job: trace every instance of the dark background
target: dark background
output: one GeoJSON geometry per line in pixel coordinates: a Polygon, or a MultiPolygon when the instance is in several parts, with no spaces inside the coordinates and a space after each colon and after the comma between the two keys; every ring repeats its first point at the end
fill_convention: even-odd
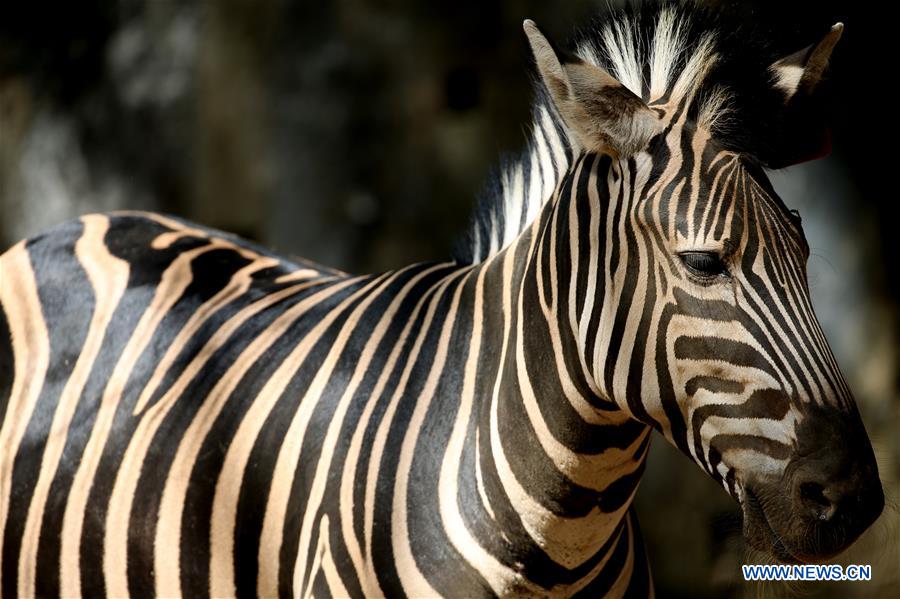
{"type": "MultiPolygon", "coordinates": [[[[6,2],[0,10],[0,248],[84,212],[126,208],[162,210],[245,235],[282,251],[355,272],[384,270],[416,261],[447,258],[453,239],[464,229],[477,192],[501,153],[518,151],[528,131],[531,65],[520,22],[528,16],[560,43],[608,5],[605,0],[546,3],[535,0],[428,2],[406,0],[262,1],[81,0],[77,2],[6,2]]],[[[895,78],[897,33],[877,2],[717,2],[760,28],[785,55],[818,40],[835,20],[846,23],[845,33],[833,56],[831,73],[833,154],[827,159],[772,174],[773,184],[790,207],[800,209],[813,253],[809,266],[814,305],[858,401],[873,440],[890,505],[874,528],[840,562],[872,564],[875,580],[869,583],[755,584],[741,582],[739,563],[766,561],[741,544],[737,506],[690,462],[657,438],[638,500],[659,596],[754,596],[883,597],[900,593],[900,438],[900,394],[898,390],[898,278],[895,173],[896,110],[888,84],[895,78]]]]}

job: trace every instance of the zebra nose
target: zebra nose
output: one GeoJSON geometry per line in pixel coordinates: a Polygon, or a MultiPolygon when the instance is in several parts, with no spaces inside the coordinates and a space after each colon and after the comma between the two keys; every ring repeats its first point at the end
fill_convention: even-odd
{"type": "Polygon", "coordinates": [[[798,488],[799,492],[799,500],[805,510],[817,520],[822,521],[826,521],[831,520],[836,511],[836,505],[837,493],[818,482],[806,481],[800,483],[798,488]]]}
{"type": "Polygon", "coordinates": [[[857,462],[840,474],[825,468],[801,468],[796,474],[793,487],[795,511],[805,519],[814,521],[822,525],[839,525],[849,532],[866,529],[882,511],[884,503],[884,495],[877,475],[869,470],[875,470],[857,462]]]}
{"type": "Polygon", "coordinates": [[[809,407],[806,416],[797,429],[797,445],[796,452],[785,471],[787,486],[785,490],[790,502],[800,543],[808,545],[811,554],[823,555],[832,554],[850,544],[878,518],[884,508],[884,497],[874,453],[857,412],[849,413],[824,406],[809,407]]]}
{"type": "Polygon", "coordinates": [[[802,467],[798,469],[791,488],[794,522],[782,537],[790,541],[794,556],[803,561],[815,562],[838,554],[855,541],[881,514],[884,504],[884,496],[877,474],[872,476],[867,467],[857,462],[842,473],[830,472],[819,463],[816,468],[802,467]]]}

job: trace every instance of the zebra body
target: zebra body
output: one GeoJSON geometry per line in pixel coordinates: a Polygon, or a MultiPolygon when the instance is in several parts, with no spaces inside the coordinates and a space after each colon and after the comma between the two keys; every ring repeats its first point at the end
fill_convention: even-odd
{"type": "MultiPolygon", "coordinates": [[[[581,519],[559,519],[553,532],[541,531],[542,519],[555,514],[535,502],[536,513],[519,516],[503,498],[503,477],[517,471],[527,482],[515,491],[552,502],[572,501],[570,492],[548,492],[548,482],[565,483],[548,465],[505,458],[524,455],[538,439],[505,433],[543,419],[527,373],[517,371],[517,355],[545,346],[522,366],[544,372],[559,340],[531,346],[522,334],[526,292],[511,282],[524,279],[533,236],[480,266],[420,265],[376,276],[352,277],[283,262],[240,242],[163,216],[137,213],[88,216],[11,250],[2,259],[4,272],[16,273],[15,285],[4,283],[2,300],[13,339],[30,341],[12,348],[16,365],[46,382],[13,391],[7,410],[26,423],[37,412],[48,413],[50,430],[71,433],[47,436],[39,465],[17,467],[9,485],[4,556],[3,594],[54,595],[76,587],[88,596],[134,594],[153,588],[158,595],[308,594],[325,584],[334,595],[460,595],[513,592],[540,593],[544,585],[566,595],[583,587],[608,565],[616,568],[593,591],[623,590],[647,566],[629,507],[649,442],[649,427],[584,404],[592,434],[615,427],[592,441],[591,458],[603,461],[604,471],[582,465],[571,473],[581,484],[581,519]],[[61,564],[58,578],[35,574],[43,561],[61,564]],[[45,279],[37,265],[51,262],[61,268],[45,279]],[[473,540],[470,529],[497,545],[486,550],[473,540]],[[531,534],[543,539],[545,548],[520,546],[531,534]],[[142,563],[180,576],[154,577],[142,563]]],[[[27,430],[4,427],[6,446],[30,446],[27,430]]],[[[575,381],[544,377],[540,382],[573,393],[575,381]]],[[[543,428],[567,426],[566,421],[543,423],[543,428]]],[[[634,583],[648,584],[644,573],[634,583]]]]}
{"type": "MultiPolygon", "coordinates": [[[[646,83],[636,56],[638,21],[618,21],[578,48],[579,58],[560,59],[531,21],[525,27],[541,77],[532,144],[506,172],[462,259],[360,277],[284,260],[250,243],[172,217],[139,213],[93,214],[12,247],[0,259],[0,589],[3,595],[317,596],[647,596],[653,588],[632,502],[655,428],[742,503],[747,540],[785,560],[812,561],[845,548],[879,515],[883,501],[873,456],[850,394],[811,310],[805,276],[806,245],[799,223],[772,191],[760,164],[789,163],[815,149],[768,144],[730,145],[721,127],[746,117],[717,78],[713,35],[666,7],[647,16],[654,28],[646,83]]],[[[793,97],[813,91],[840,29],[835,27],[816,47],[758,70],[777,110],[794,111],[793,97]]]]}

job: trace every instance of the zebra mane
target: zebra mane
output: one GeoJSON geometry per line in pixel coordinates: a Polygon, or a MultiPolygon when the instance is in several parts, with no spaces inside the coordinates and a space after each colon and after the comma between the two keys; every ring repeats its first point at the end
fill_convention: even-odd
{"type": "MultiPolygon", "coordinates": [[[[722,24],[723,14],[688,0],[680,2],[649,2],[637,7],[627,6],[598,19],[576,37],[574,54],[580,59],[603,68],[634,93],[649,102],[683,103],[690,119],[727,148],[755,157],[766,149],[766,141],[756,134],[764,121],[771,123],[783,100],[776,92],[768,67],[774,59],[770,51],[744,23],[722,24]]],[[[509,245],[537,216],[542,206],[549,200],[575,156],[577,146],[554,107],[542,82],[536,81],[531,137],[520,156],[503,161],[482,193],[469,230],[457,245],[454,257],[461,263],[479,263],[509,245]]]]}

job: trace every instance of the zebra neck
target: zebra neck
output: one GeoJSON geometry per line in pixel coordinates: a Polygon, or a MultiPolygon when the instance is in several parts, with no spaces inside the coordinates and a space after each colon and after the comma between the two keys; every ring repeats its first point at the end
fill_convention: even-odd
{"type": "Polygon", "coordinates": [[[478,276],[479,299],[474,302],[476,328],[483,339],[477,367],[482,379],[475,387],[478,415],[475,436],[474,482],[467,499],[482,525],[493,529],[498,538],[507,540],[509,552],[520,553],[523,546],[531,548],[527,556],[547,572],[557,572],[559,581],[571,581],[575,571],[586,573],[613,537],[622,534],[624,519],[643,469],[649,438],[649,428],[595,395],[582,364],[566,306],[568,299],[556,282],[566,280],[565,261],[555,255],[557,220],[562,212],[552,203],[543,210],[539,219],[506,250],[484,265],[478,276]]]}

